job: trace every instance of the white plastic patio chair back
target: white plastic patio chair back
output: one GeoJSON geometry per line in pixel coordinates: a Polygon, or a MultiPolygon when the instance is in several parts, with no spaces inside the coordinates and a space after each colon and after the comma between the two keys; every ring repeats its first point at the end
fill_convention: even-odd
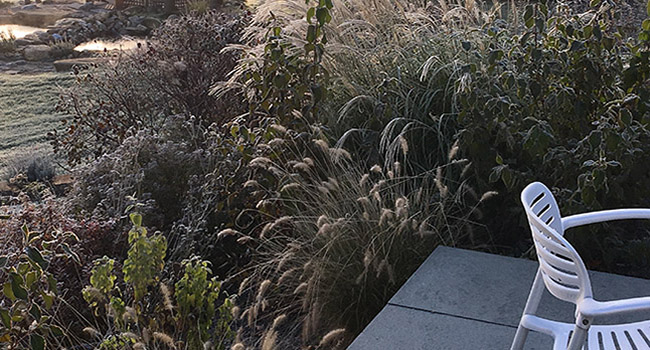
{"type": "Polygon", "coordinates": [[[559,209],[554,197],[546,186],[538,182],[530,185],[523,191],[521,197],[530,227],[544,283],[550,293],[560,299],[574,304],[586,296],[591,297],[591,285],[585,265],[575,249],[565,240],[559,209]]]}
{"type": "Polygon", "coordinates": [[[564,237],[564,231],[572,227],[614,220],[631,219],[650,219],[650,209],[625,209],[609,210],[580,214],[562,218],[557,204],[550,190],[543,183],[536,182],[527,186],[520,196],[526,213],[539,263],[539,268],[534,281],[512,345],[511,350],[522,350],[530,330],[548,334],[554,338],[553,350],[650,350],[650,321],[611,325],[592,325],[595,318],[602,316],[627,313],[641,310],[650,311],[650,297],[644,297],[602,302],[594,299],[589,275],[583,262],[576,250],[564,237]],[[545,288],[555,297],[576,305],[574,323],[567,323],[541,318],[535,315],[545,288]]]}

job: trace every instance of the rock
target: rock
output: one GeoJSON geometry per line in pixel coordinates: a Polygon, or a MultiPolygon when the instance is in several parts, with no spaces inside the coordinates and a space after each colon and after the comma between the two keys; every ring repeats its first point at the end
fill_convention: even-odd
{"type": "Polygon", "coordinates": [[[56,41],[60,41],[64,39],[61,35],[57,33],[53,33],[52,35],[52,39],[56,41]]]}
{"type": "Polygon", "coordinates": [[[72,70],[73,66],[83,67],[87,67],[96,64],[102,63],[107,61],[109,59],[106,57],[89,57],[85,58],[78,58],[58,60],[53,63],[54,67],[57,72],[68,71],[72,70]]]}
{"type": "Polygon", "coordinates": [[[79,10],[88,11],[89,11],[95,8],[95,6],[92,2],[88,2],[79,7],[79,10]]]}
{"type": "Polygon", "coordinates": [[[35,4],[27,4],[29,5],[24,5],[19,9],[24,10],[32,10],[40,8],[35,4]]]}
{"type": "Polygon", "coordinates": [[[49,42],[51,39],[51,35],[43,31],[37,31],[32,34],[35,34],[38,38],[39,40],[45,43],[49,42]]]}
{"type": "Polygon", "coordinates": [[[143,25],[140,24],[135,27],[126,27],[125,29],[127,34],[132,35],[145,35],[148,33],[149,29],[143,25]]]}
{"type": "Polygon", "coordinates": [[[32,45],[35,44],[31,41],[27,40],[23,38],[19,39],[16,39],[15,42],[14,42],[17,47],[28,46],[28,45],[32,45]]]}
{"type": "Polygon", "coordinates": [[[130,16],[128,19],[129,27],[135,27],[143,23],[143,17],[141,16],[130,16]]]}
{"type": "Polygon", "coordinates": [[[86,23],[83,19],[75,18],[64,18],[57,21],[53,24],[57,27],[68,27],[76,25],[86,24],[86,23]]]}
{"type": "Polygon", "coordinates": [[[148,28],[149,29],[154,29],[159,27],[162,23],[159,19],[151,17],[147,17],[142,20],[142,24],[148,28]]]}
{"type": "Polygon", "coordinates": [[[31,45],[45,44],[45,42],[40,39],[39,36],[34,33],[31,33],[24,36],[23,39],[28,41],[32,44],[31,45]]]}
{"type": "Polygon", "coordinates": [[[47,45],[32,45],[25,47],[23,53],[23,57],[28,61],[40,61],[48,59],[50,55],[51,48],[47,45]]]}

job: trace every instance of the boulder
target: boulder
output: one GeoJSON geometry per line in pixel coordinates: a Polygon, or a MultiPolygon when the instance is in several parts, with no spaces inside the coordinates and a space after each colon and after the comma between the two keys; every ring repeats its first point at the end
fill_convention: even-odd
{"type": "Polygon", "coordinates": [[[40,61],[49,59],[50,55],[51,48],[47,45],[32,45],[25,47],[23,53],[23,57],[28,61],[40,61]]]}
{"type": "Polygon", "coordinates": [[[58,60],[53,63],[54,67],[57,72],[69,71],[76,66],[80,68],[86,68],[94,64],[97,64],[108,61],[108,57],[88,57],[86,58],[78,58],[58,60]]]}

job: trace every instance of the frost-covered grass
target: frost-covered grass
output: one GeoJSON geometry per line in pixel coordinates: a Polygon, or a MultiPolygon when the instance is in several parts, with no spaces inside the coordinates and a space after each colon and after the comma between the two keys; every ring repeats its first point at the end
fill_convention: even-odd
{"type": "Polygon", "coordinates": [[[46,133],[60,127],[64,115],[56,112],[56,105],[58,101],[59,87],[69,86],[74,78],[68,73],[45,73],[32,75],[12,75],[0,74],[0,176],[5,175],[9,167],[15,159],[29,155],[30,157],[51,154],[52,150],[46,139],[46,133]]]}

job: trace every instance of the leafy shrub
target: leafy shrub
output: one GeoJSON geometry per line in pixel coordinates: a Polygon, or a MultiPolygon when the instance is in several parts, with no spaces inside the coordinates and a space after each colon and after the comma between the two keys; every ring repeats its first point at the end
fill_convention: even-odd
{"type": "Polygon", "coordinates": [[[77,45],[73,41],[65,39],[59,39],[49,43],[50,48],[51,48],[50,52],[50,56],[54,58],[64,58],[70,56],[74,51],[74,49],[77,45]]]}
{"type": "Polygon", "coordinates": [[[27,181],[32,182],[38,181],[43,182],[50,182],[56,174],[56,171],[51,157],[40,155],[35,156],[31,155],[25,155],[13,160],[9,170],[9,179],[19,174],[25,174],[27,178],[27,181]]]}
{"type": "MultiPolygon", "coordinates": [[[[71,250],[69,244],[79,240],[72,232],[49,232],[45,233],[32,231],[23,223],[20,242],[10,254],[0,256],[0,277],[4,282],[1,294],[3,301],[0,311],[0,344],[12,348],[28,348],[34,350],[42,350],[52,346],[61,347],[61,341],[60,337],[64,335],[63,329],[56,324],[57,319],[53,318],[56,310],[54,306],[59,304],[58,296],[57,280],[51,272],[51,264],[55,258],[63,257],[79,264],[79,256],[71,250]]],[[[70,263],[59,260],[58,263],[70,263]]]]}
{"type": "MultiPolygon", "coordinates": [[[[102,338],[99,344],[99,349],[119,349],[127,345],[137,347],[194,349],[208,347],[223,349],[225,345],[234,335],[230,328],[232,301],[227,297],[219,307],[216,303],[222,299],[220,295],[220,283],[214,278],[208,280],[209,269],[208,262],[197,259],[187,260],[182,263],[184,274],[176,283],[174,296],[179,307],[173,305],[172,294],[166,284],[160,281],[167,249],[167,240],[159,233],[150,235],[142,225],[142,217],[136,213],[129,215],[134,227],[129,231],[129,242],[130,246],[127,259],[122,264],[123,280],[125,288],[116,283],[117,277],[113,272],[115,261],[105,256],[96,261],[90,277],[91,286],[87,286],[83,293],[84,297],[96,311],[99,317],[104,311],[107,317],[112,320],[113,325],[102,338]],[[154,294],[152,288],[160,285],[160,295],[154,294]],[[215,317],[217,321],[216,327],[212,327],[215,317]]],[[[98,331],[88,327],[89,332],[98,335],[98,331]]]]}
{"type": "Polygon", "coordinates": [[[14,35],[12,33],[6,34],[4,32],[0,32],[0,53],[4,54],[9,53],[13,53],[16,49],[15,41],[16,39],[14,35]]]}
{"type": "Polygon", "coordinates": [[[233,53],[221,53],[224,46],[239,42],[239,33],[245,22],[245,18],[211,12],[201,16],[186,15],[166,21],[154,33],[147,46],[129,53],[123,53],[107,63],[90,70],[76,72],[77,84],[63,94],[59,108],[73,116],[66,121],[65,132],[59,133],[55,131],[49,134],[56,152],[63,154],[71,165],[89,158],[96,158],[118,147],[123,140],[141,130],[159,131],[163,126],[167,116],[179,114],[188,118],[192,115],[208,124],[212,122],[223,123],[240,111],[240,105],[227,98],[219,99],[209,96],[210,87],[217,81],[223,80],[235,63],[233,53]]]}

